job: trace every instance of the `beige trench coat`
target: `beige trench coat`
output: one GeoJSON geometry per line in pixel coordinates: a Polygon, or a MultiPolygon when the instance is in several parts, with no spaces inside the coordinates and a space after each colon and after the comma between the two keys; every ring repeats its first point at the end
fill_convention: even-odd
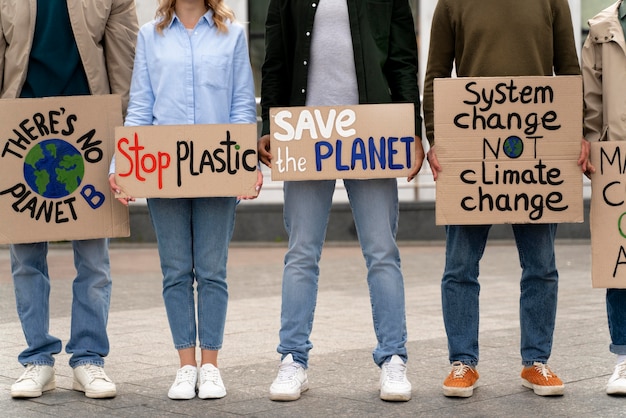
{"type": "MultiPolygon", "coordinates": [[[[138,29],[135,0],[67,0],[70,19],[79,52],[92,94],[117,94],[122,95],[124,114],[127,108],[130,83],[132,73],[135,47],[138,29]]],[[[19,96],[27,74],[29,55],[33,40],[35,25],[37,0],[0,0],[0,98],[15,98],[19,96]]]]}
{"type": "Polygon", "coordinates": [[[617,11],[621,0],[599,13],[599,14],[589,21],[590,31],[582,50],[584,90],[584,136],[588,141],[626,140],[626,43],[623,30],[617,16],[617,11]]]}

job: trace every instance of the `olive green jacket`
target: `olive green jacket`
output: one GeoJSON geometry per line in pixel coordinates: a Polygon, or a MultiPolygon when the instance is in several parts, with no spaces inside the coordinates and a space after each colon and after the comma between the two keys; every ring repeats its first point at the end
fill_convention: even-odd
{"type": "Polygon", "coordinates": [[[431,146],[435,141],[434,122],[433,83],[434,78],[450,77],[454,67],[459,77],[535,76],[568,75],[580,75],[580,68],[577,55],[570,10],[567,0],[439,0],[435,9],[432,24],[429,54],[424,86],[424,114],[427,136],[431,146]]]}

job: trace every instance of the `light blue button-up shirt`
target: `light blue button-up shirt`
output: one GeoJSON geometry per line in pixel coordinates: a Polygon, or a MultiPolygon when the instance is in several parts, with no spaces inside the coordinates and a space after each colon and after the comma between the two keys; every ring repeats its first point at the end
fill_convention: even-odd
{"type": "Polygon", "coordinates": [[[128,109],[125,126],[150,125],[256,123],[256,109],[253,80],[244,28],[240,24],[227,22],[228,33],[220,32],[213,20],[213,13],[210,9],[198,22],[193,30],[188,31],[176,15],[160,35],[156,30],[156,21],[145,24],[139,31],[128,109]]]}
{"type": "MultiPolygon", "coordinates": [[[[178,17],[174,16],[169,26],[160,34],[156,31],[156,20],[143,25],[138,35],[128,109],[124,126],[199,124],[256,123],[256,107],[253,77],[249,59],[248,48],[244,29],[240,24],[227,22],[228,33],[219,32],[213,20],[213,13],[210,9],[198,22],[193,30],[186,29],[178,17]]],[[[113,157],[109,169],[109,175],[115,173],[115,157],[113,157]]]]}

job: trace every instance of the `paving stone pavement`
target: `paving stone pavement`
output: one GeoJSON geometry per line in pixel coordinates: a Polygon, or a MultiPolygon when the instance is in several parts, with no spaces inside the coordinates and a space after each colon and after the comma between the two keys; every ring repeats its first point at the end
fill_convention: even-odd
{"type": "MultiPolygon", "coordinates": [[[[358,245],[327,244],[322,255],[320,280],[309,372],[310,389],[298,402],[273,402],[268,399],[268,388],[276,374],[279,358],[275,350],[278,340],[281,276],[285,246],[276,244],[232,245],[229,258],[229,307],[223,348],[220,353],[220,368],[229,394],[222,400],[171,401],[166,395],[177,368],[177,356],[173,347],[161,296],[161,279],[156,248],[152,245],[111,244],[111,259],[114,282],[108,330],[112,349],[104,367],[119,388],[116,399],[92,400],[73,390],[67,353],[56,356],[57,389],[32,400],[15,400],[10,397],[10,386],[23,371],[16,358],[25,345],[15,308],[7,246],[0,247],[0,415],[4,417],[259,417],[546,417],[626,417],[626,397],[606,396],[604,387],[615,363],[610,352],[603,289],[591,289],[589,241],[558,241],[557,260],[561,277],[556,331],[551,366],[567,384],[564,397],[541,398],[520,385],[518,304],[520,268],[516,250],[510,241],[489,241],[481,267],[480,381],[473,397],[464,399],[445,398],[440,387],[449,370],[440,299],[440,280],[444,262],[443,243],[400,243],[406,290],[409,362],[408,376],[413,385],[413,399],[406,403],[388,403],[378,399],[378,371],[370,355],[375,342],[363,259],[358,245]]],[[[50,333],[68,341],[71,286],[74,273],[71,248],[66,244],[53,244],[48,257],[52,281],[50,333]]]]}

